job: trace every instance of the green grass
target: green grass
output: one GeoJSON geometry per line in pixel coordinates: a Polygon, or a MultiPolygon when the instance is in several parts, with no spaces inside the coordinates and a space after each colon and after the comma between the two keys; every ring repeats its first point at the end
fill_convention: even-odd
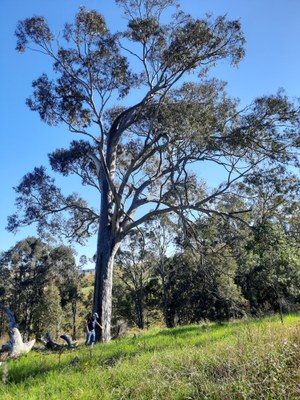
{"type": "Polygon", "coordinates": [[[171,399],[295,399],[300,398],[300,317],[296,315],[285,316],[283,326],[278,317],[248,321],[219,324],[193,325],[166,330],[153,329],[147,332],[106,344],[96,345],[93,349],[84,347],[58,354],[32,352],[18,360],[12,360],[0,368],[0,400],[13,399],[68,399],[132,399],[136,400],[171,399]]]}

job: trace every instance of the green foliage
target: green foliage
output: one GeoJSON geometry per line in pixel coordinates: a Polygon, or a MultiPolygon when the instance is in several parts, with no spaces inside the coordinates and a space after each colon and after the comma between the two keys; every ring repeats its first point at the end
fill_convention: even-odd
{"type": "Polygon", "coordinates": [[[173,314],[173,319],[176,315],[178,323],[184,324],[204,320],[226,320],[230,318],[242,316],[245,311],[246,303],[234,281],[236,266],[234,260],[227,254],[223,250],[223,254],[211,254],[196,256],[191,252],[187,252],[181,256],[173,258],[167,266],[169,299],[169,306],[173,314]]]}
{"type": "Polygon", "coordinates": [[[75,336],[77,307],[81,301],[80,282],[80,276],[75,261],[73,251],[65,246],[51,247],[33,236],[19,242],[9,250],[1,254],[0,263],[0,275],[7,278],[3,285],[3,291],[0,295],[2,304],[8,305],[14,313],[19,324],[22,335],[26,338],[33,335],[37,337],[43,336],[48,330],[55,337],[60,334],[72,331],[72,335],[75,336]]]}
{"type": "Polygon", "coordinates": [[[146,245],[145,238],[138,232],[132,232],[129,238],[123,242],[123,246],[119,251],[116,258],[117,265],[115,273],[115,279],[117,286],[113,291],[115,302],[115,309],[119,309],[119,313],[124,317],[131,322],[135,321],[136,325],[142,330],[145,326],[145,312],[153,286],[153,281],[155,278],[155,273],[152,255],[149,249],[146,245]]]}
{"type": "Polygon", "coordinates": [[[270,221],[266,221],[256,226],[253,231],[253,239],[250,240],[246,248],[247,252],[241,260],[239,282],[246,298],[248,298],[251,306],[256,313],[260,309],[264,309],[276,311],[280,310],[285,312],[299,302],[300,298],[300,257],[299,248],[297,244],[289,234],[285,232],[279,224],[271,223],[270,221]]]}
{"type": "Polygon", "coordinates": [[[19,22],[16,32],[17,40],[17,44],[16,49],[21,52],[24,52],[30,40],[39,45],[43,45],[47,43],[49,44],[54,37],[47,24],[45,19],[42,17],[35,17],[33,18],[29,18],[22,22],[19,22]]]}
{"type": "Polygon", "coordinates": [[[137,335],[103,345],[96,345],[93,349],[81,348],[74,351],[67,351],[61,355],[55,354],[30,353],[17,361],[10,362],[5,368],[1,366],[0,397],[4,400],[20,397],[25,400],[66,398],[73,399],[139,399],[143,400],[168,399],[209,398],[213,399],[236,398],[258,399],[263,398],[278,400],[298,398],[299,390],[298,362],[300,357],[299,326],[299,316],[286,316],[283,326],[278,318],[239,322],[224,324],[210,324],[192,325],[166,330],[154,329],[142,335],[137,335]]]}
{"type": "Polygon", "coordinates": [[[35,317],[33,321],[33,326],[32,330],[36,336],[36,337],[40,337],[44,336],[46,332],[50,332],[52,337],[58,337],[60,332],[62,332],[61,329],[63,321],[63,310],[61,304],[61,299],[58,288],[57,288],[52,281],[49,286],[44,289],[43,294],[38,300],[38,303],[34,304],[35,317]]]}
{"type": "MultiPolygon", "coordinates": [[[[116,287],[114,291],[114,309],[119,318],[124,318],[131,324],[137,320],[137,309],[143,314],[144,309],[150,314],[158,311],[163,314],[165,325],[171,327],[176,325],[197,322],[201,320],[222,321],[243,316],[250,313],[260,315],[266,312],[279,312],[284,313],[299,309],[300,268],[299,259],[299,249],[296,238],[291,230],[285,231],[281,225],[270,220],[258,225],[251,229],[238,219],[220,218],[217,215],[200,219],[194,224],[189,226],[186,232],[178,230],[177,245],[177,253],[172,257],[167,257],[166,252],[171,243],[164,249],[165,229],[157,221],[147,225],[142,242],[144,251],[139,254],[141,247],[137,236],[133,236],[132,246],[122,253],[124,262],[117,266],[115,277],[116,287]],[[137,307],[136,303],[142,293],[143,299],[142,306],[137,307]],[[137,254],[137,263],[131,260],[137,254]]],[[[287,221],[281,213],[288,205],[278,200],[279,192],[274,193],[274,199],[266,193],[266,201],[264,209],[265,218],[276,215],[279,221],[287,221]],[[280,204],[276,212],[276,204],[280,204]]],[[[230,196],[217,204],[218,213],[236,207],[242,210],[246,205],[230,196]]],[[[258,207],[251,213],[245,213],[244,220],[256,219],[261,205],[258,198],[258,207]]],[[[144,326],[137,323],[140,328],[144,326]]],[[[263,195],[260,199],[264,201],[263,195]]]]}

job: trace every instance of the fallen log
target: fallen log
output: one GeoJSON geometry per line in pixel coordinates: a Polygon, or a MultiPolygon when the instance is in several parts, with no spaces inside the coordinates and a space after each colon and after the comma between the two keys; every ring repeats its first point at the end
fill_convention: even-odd
{"type": "Polygon", "coordinates": [[[44,345],[46,348],[47,346],[47,341],[42,338],[38,338],[37,341],[44,345]]]}
{"type": "Polygon", "coordinates": [[[66,334],[64,334],[59,337],[66,341],[68,347],[71,348],[77,347],[78,343],[77,345],[77,342],[72,342],[72,340],[70,336],[66,334]]]}
{"type": "Polygon", "coordinates": [[[72,342],[72,340],[70,336],[66,334],[61,335],[60,338],[64,340],[67,344],[65,345],[61,345],[57,343],[54,342],[49,332],[48,331],[46,335],[47,339],[48,340],[42,339],[44,338],[39,338],[38,341],[39,342],[45,346],[45,348],[51,350],[56,351],[60,351],[67,346],[69,348],[74,348],[78,346],[77,342],[72,342]]]}
{"type": "Polygon", "coordinates": [[[60,350],[61,346],[57,343],[54,342],[51,336],[50,332],[47,332],[46,336],[48,341],[47,340],[47,345],[45,346],[49,349],[54,350],[60,350]]]}
{"type": "Polygon", "coordinates": [[[32,340],[28,342],[23,342],[22,337],[18,329],[19,328],[13,328],[12,332],[13,340],[13,345],[12,350],[9,354],[9,358],[16,358],[22,355],[27,353],[31,350],[35,343],[35,339],[32,340]]]}
{"type": "Polygon", "coordinates": [[[12,311],[8,307],[4,306],[3,309],[6,315],[8,320],[9,330],[9,335],[10,341],[2,346],[1,352],[8,352],[8,358],[16,358],[20,356],[29,352],[32,348],[35,343],[35,339],[28,342],[23,342],[23,340],[17,325],[15,317],[12,311]]]}

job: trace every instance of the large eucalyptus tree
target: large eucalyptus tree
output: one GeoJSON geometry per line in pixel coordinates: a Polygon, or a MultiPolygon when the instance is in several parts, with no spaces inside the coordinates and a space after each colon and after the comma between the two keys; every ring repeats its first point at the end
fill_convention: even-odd
{"type": "Polygon", "coordinates": [[[174,213],[183,222],[199,213],[221,213],[214,209],[214,200],[226,194],[234,182],[248,175],[259,164],[271,158],[275,162],[291,161],[296,138],[295,127],[298,123],[298,114],[284,94],[259,98],[244,110],[237,111],[237,102],[226,95],[225,84],[215,79],[207,79],[207,73],[219,60],[226,60],[235,66],[244,56],[244,38],[238,21],[228,21],[225,17],[196,19],[175,8],[177,0],[116,0],[129,22],[124,32],[110,32],[102,15],[81,7],[72,24],[66,24],[62,35],[55,37],[43,17],[35,17],[19,22],[16,33],[18,39],[17,48],[21,53],[30,47],[53,59],[53,70],[49,75],[43,74],[33,82],[33,95],[27,101],[29,107],[40,114],[41,119],[49,125],[65,124],[77,136],[68,149],[59,149],[49,156],[52,170],[66,176],[73,174],[80,176],[83,185],[94,187],[99,206],[94,208],[77,194],[64,195],[42,166],[25,176],[17,188],[19,212],[9,218],[9,229],[36,222],[40,233],[47,232],[63,234],[72,240],[82,241],[90,235],[98,234],[94,299],[94,309],[99,313],[103,329],[101,339],[107,342],[110,338],[112,277],[114,258],[124,237],[145,222],[161,214],[174,213]],[[223,169],[221,186],[207,191],[199,179],[204,162],[217,164],[223,169]],[[189,73],[194,73],[193,83],[185,81],[189,73]],[[176,12],[171,18],[166,12],[170,7],[176,12]]]}

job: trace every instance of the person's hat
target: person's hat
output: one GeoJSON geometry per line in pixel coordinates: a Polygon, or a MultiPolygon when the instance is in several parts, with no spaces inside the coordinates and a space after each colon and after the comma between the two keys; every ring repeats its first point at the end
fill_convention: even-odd
{"type": "Polygon", "coordinates": [[[93,316],[97,317],[95,318],[99,318],[99,317],[98,313],[94,312],[96,313],[93,313],[93,316]]]}

